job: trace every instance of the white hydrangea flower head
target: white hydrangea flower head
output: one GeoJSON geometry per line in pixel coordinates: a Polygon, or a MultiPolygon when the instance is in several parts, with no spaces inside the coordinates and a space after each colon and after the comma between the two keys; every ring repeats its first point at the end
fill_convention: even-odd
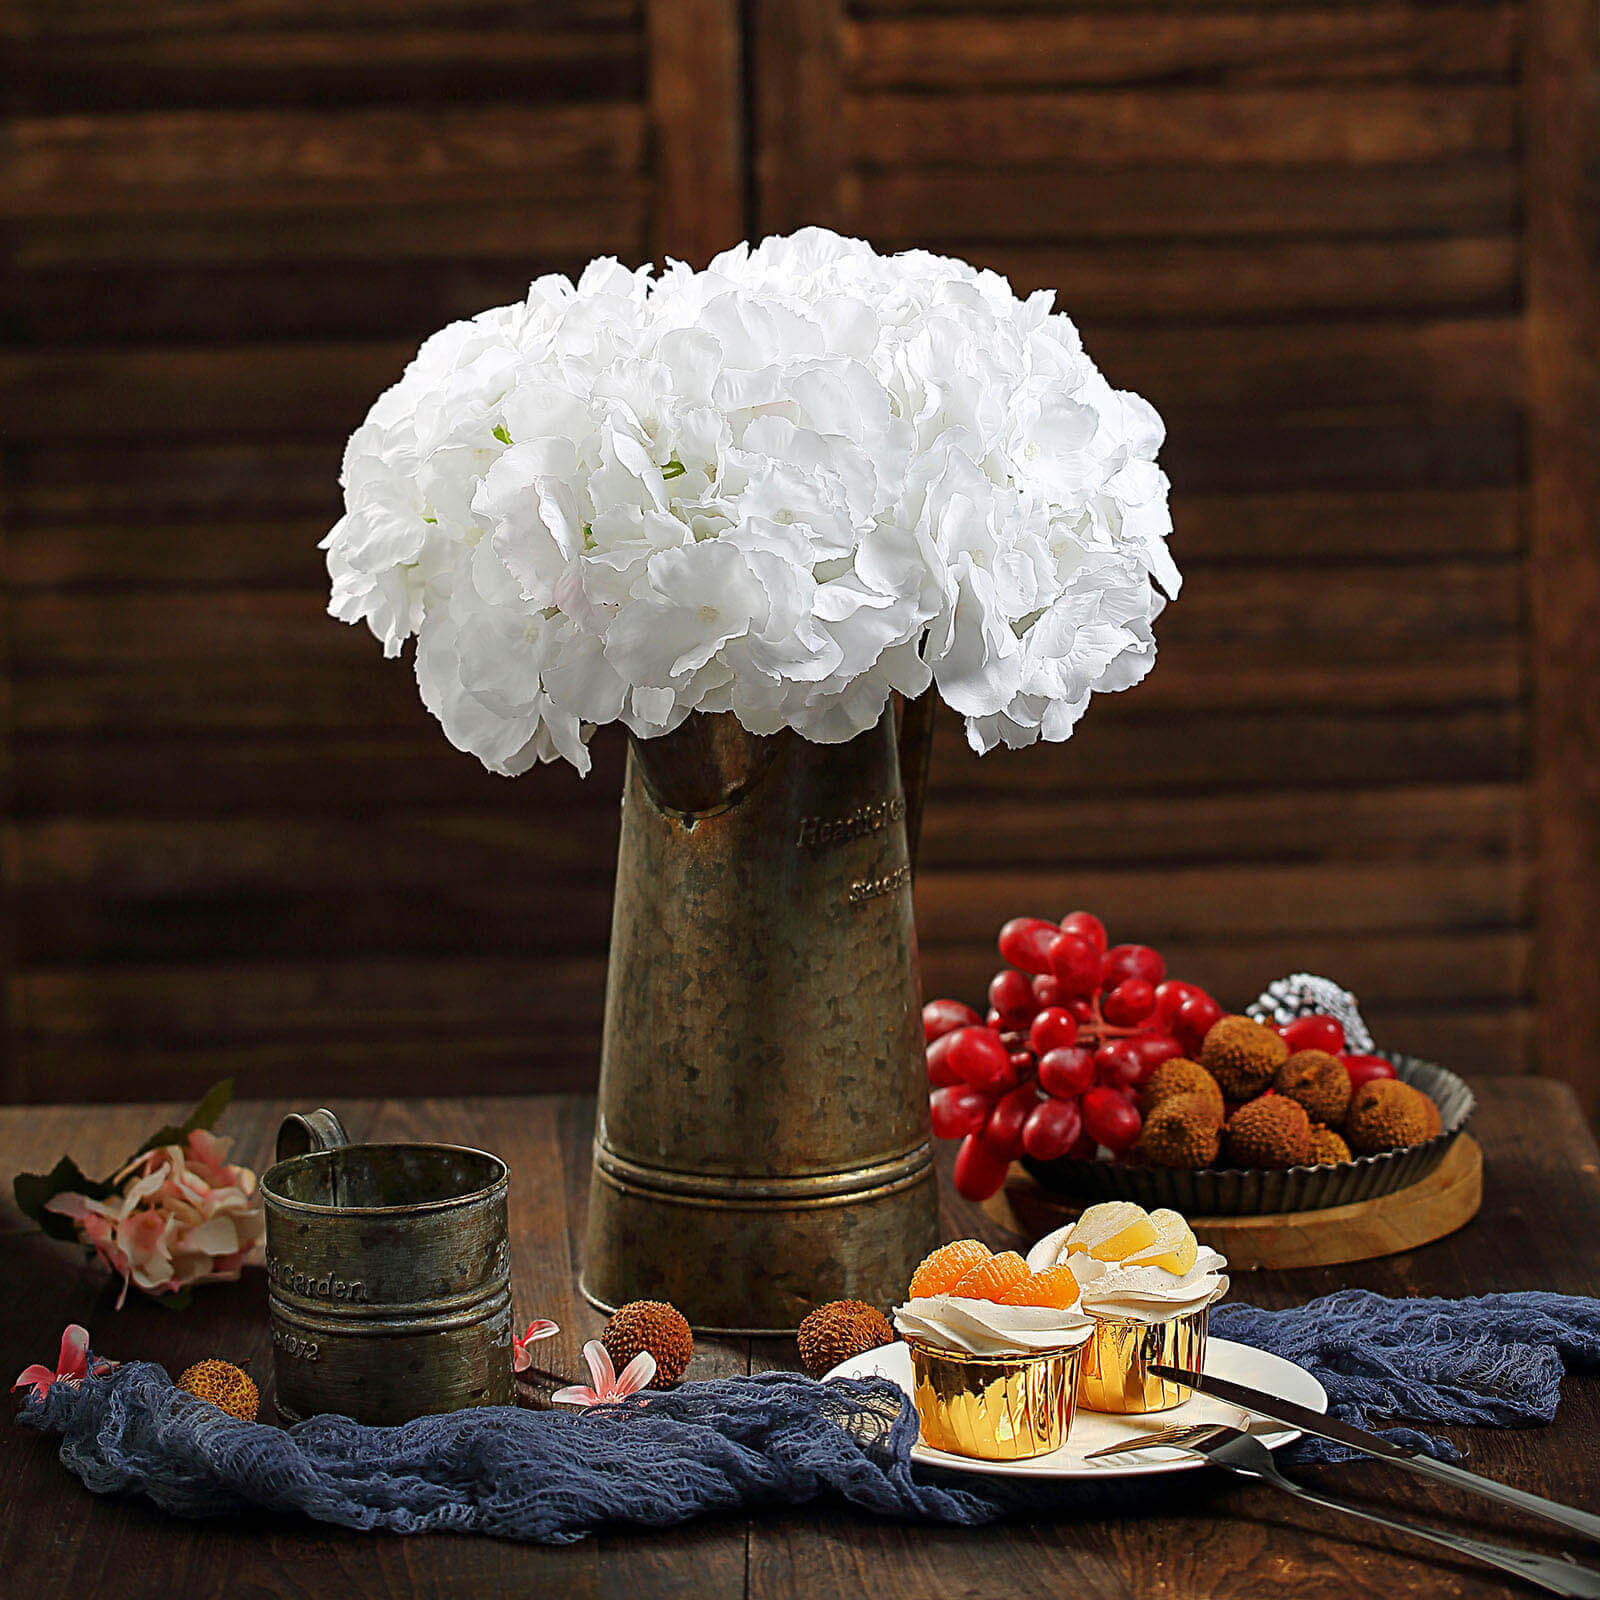
{"type": "Polygon", "coordinates": [[[1168,551],[1167,479],[1156,464],[1163,424],[1142,398],[1110,387],[1045,291],[1020,300],[1001,276],[919,250],[883,257],[864,242],[812,228],[723,252],[701,273],[674,262],[659,273],[598,259],[578,279],[542,277],[523,300],[437,332],[349,440],[342,477],[346,511],[325,539],[334,617],[366,623],[392,657],[414,636],[419,690],[451,741],[502,774],[561,757],[587,772],[589,732],[614,721],[647,738],[672,730],[693,712],[732,712],[749,730],[841,743],[876,723],[893,693],[916,696],[932,685],[963,718],[976,751],[1067,738],[1095,692],[1129,688],[1154,664],[1154,619],[1182,582],[1168,551]]]}

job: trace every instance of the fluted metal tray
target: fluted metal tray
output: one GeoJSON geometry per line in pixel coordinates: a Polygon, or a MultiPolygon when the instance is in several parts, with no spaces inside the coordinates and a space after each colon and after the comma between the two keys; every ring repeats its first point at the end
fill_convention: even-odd
{"type": "Polygon", "coordinates": [[[1228,1168],[1173,1170],[1116,1161],[1059,1160],[1045,1163],[1023,1157],[1023,1166],[1050,1192],[1085,1205],[1112,1199],[1132,1200],[1147,1208],[1167,1207],[1189,1216],[1241,1216],[1324,1209],[1386,1195],[1421,1180],[1436,1169],[1468,1121],[1476,1100],[1461,1077],[1434,1063],[1395,1052],[1376,1051],[1394,1064],[1399,1078],[1431,1096],[1439,1108],[1444,1131],[1426,1143],[1401,1150],[1357,1157],[1348,1162],[1272,1170],[1228,1168]]]}

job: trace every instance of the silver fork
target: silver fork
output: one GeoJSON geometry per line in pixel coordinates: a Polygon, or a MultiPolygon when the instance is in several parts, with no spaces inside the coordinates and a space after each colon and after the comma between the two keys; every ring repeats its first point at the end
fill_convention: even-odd
{"type": "Polygon", "coordinates": [[[1222,1424],[1200,1424],[1127,1440],[1091,1453],[1088,1460],[1159,1446],[1181,1449],[1232,1472],[1270,1484],[1310,1504],[1342,1512],[1476,1559],[1555,1594],[1585,1600],[1600,1600],[1600,1573],[1565,1559],[1557,1559],[1395,1519],[1308,1488],[1287,1478],[1278,1468],[1268,1447],[1240,1429],[1222,1424]]]}

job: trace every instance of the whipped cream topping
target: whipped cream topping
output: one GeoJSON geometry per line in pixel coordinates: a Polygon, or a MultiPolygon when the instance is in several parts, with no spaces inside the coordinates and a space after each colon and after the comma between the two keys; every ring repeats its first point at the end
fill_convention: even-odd
{"type": "Polygon", "coordinates": [[[1029,1270],[1037,1273],[1065,1262],[1079,1283],[1081,1308],[1094,1316],[1127,1318],[1143,1321],[1163,1321],[1198,1310],[1223,1296],[1229,1287],[1225,1256],[1201,1244],[1193,1267],[1182,1275],[1149,1261],[1168,1252],[1170,1245],[1158,1244],[1134,1253],[1122,1262],[1100,1262],[1081,1252],[1067,1254],[1067,1243],[1073,1228],[1070,1224],[1042,1238],[1027,1255],[1029,1270]]]}
{"type": "Polygon", "coordinates": [[[894,1324],[902,1336],[935,1347],[980,1356],[1017,1356],[1068,1348],[1087,1342],[1093,1323],[1079,1311],[1043,1307],[1002,1305],[989,1301],[943,1294],[911,1300],[894,1310],[894,1324]]]}

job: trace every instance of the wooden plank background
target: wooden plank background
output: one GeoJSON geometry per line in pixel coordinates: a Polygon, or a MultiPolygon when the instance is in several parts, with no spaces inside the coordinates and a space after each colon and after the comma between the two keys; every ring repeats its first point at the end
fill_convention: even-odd
{"type": "Polygon", "coordinates": [[[927,990],[978,996],[1004,916],[1087,904],[1237,1005],[1288,969],[1324,970],[1358,990],[1383,1041],[1477,1071],[1554,1071],[1600,1104],[1600,724],[1594,407],[1593,18],[1583,0],[1153,0],[1134,8],[1087,0],[133,0],[11,0],[5,8],[0,504],[4,512],[4,1099],[181,1096],[230,1071],[250,1095],[403,1092],[583,1087],[595,1074],[621,755],[609,733],[584,784],[563,768],[500,781],[452,750],[367,634],[328,621],[317,540],[334,516],[341,441],[426,332],[597,254],[700,260],[743,234],[825,221],[889,247],[945,248],[1058,292],[1106,373],[1162,409],[1185,594],[1160,622],[1161,664],[1135,695],[1102,698],[1070,744],[976,760],[941,721],[918,894],[927,990]]]}

